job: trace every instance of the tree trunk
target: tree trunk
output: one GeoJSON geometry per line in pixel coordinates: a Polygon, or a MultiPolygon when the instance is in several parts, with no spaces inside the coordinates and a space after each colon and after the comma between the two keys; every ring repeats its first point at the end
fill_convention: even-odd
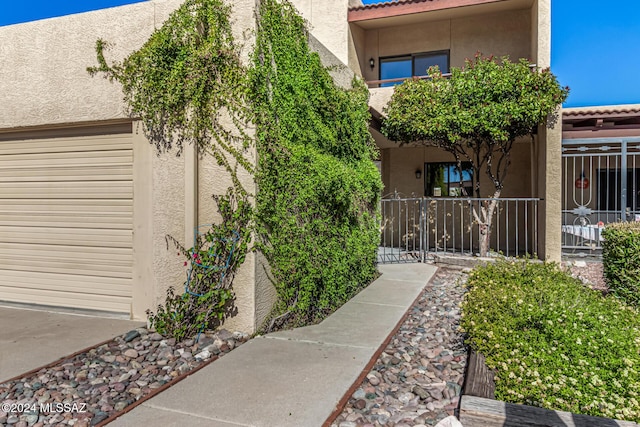
{"type": "Polygon", "coordinates": [[[479,233],[479,239],[480,257],[487,257],[489,253],[489,248],[491,233],[491,229],[492,219],[498,203],[498,199],[501,193],[501,189],[497,189],[489,202],[484,202],[484,206],[480,204],[480,214],[474,209],[473,214],[478,225],[479,233]]]}

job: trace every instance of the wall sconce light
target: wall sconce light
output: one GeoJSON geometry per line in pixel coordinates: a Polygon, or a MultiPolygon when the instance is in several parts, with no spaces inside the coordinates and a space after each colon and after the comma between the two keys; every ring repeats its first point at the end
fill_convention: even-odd
{"type": "Polygon", "coordinates": [[[415,175],[416,179],[420,179],[422,174],[421,170],[419,169],[418,168],[415,172],[415,175]]]}
{"type": "Polygon", "coordinates": [[[373,57],[371,59],[370,57],[369,64],[372,70],[374,69],[375,65],[375,61],[373,57]]]}

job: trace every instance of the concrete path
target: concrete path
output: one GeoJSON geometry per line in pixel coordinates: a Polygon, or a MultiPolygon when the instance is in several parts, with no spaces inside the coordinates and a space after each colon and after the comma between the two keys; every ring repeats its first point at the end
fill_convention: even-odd
{"type": "Polygon", "coordinates": [[[321,426],[408,309],[435,272],[436,266],[422,264],[381,265],[382,276],[323,322],[317,325],[267,335],[252,340],[172,387],[156,396],[114,421],[110,426],[138,426],[142,425],[230,427],[234,426],[301,427],[321,426]]]}
{"type": "Polygon", "coordinates": [[[0,382],[57,360],[62,357],[112,338],[144,324],[145,323],[106,317],[96,317],[88,315],[57,313],[20,307],[8,307],[0,306],[0,382]]]}

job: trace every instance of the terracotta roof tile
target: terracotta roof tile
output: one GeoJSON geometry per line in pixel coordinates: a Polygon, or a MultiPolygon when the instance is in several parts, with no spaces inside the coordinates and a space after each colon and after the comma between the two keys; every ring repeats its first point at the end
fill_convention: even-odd
{"type": "Polygon", "coordinates": [[[396,6],[398,5],[418,3],[432,2],[436,0],[393,0],[395,1],[382,2],[352,7],[349,8],[350,11],[376,9],[396,6]]]}
{"type": "Polygon", "coordinates": [[[587,107],[567,108],[562,110],[563,117],[568,118],[568,117],[575,118],[582,118],[602,116],[621,116],[640,115],[640,104],[632,104],[630,105],[619,105],[607,106],[587,107]]]}

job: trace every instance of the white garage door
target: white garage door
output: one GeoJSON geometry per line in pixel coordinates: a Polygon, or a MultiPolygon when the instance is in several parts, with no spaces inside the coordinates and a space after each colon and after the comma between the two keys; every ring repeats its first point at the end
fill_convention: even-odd
{"type": "Polygon", "coordinates": [[[117,312],[130,312],[132,280],[133,160],[131,125],[109,129],[110,134],[90,135],[78,135],[78,131],[61,132],[9,139],[0,135],[0,301],[5,301],[92,309],[117,312]]]}

